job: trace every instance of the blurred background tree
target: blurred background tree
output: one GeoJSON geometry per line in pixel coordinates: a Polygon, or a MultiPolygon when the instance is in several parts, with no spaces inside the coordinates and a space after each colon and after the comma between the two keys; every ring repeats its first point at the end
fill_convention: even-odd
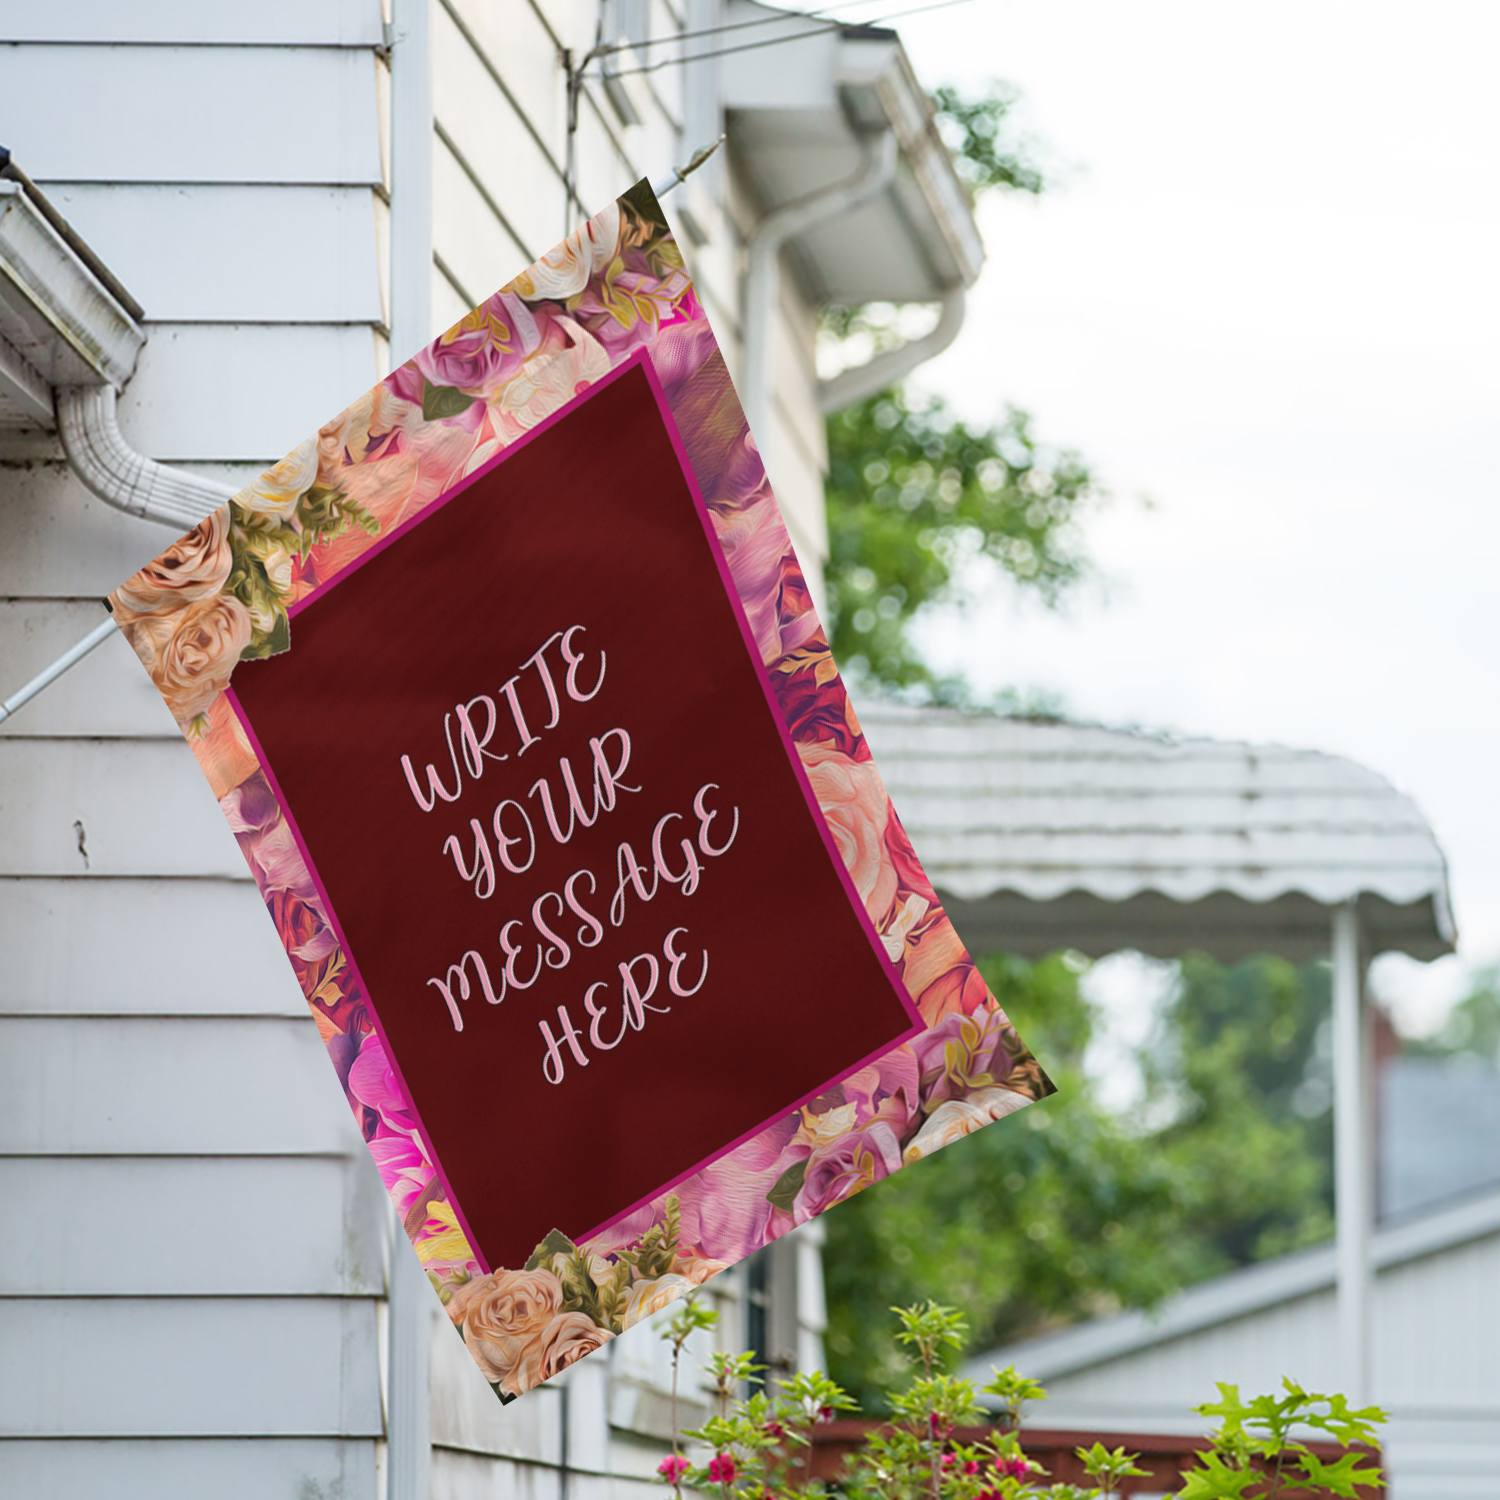
{"type": "MultiPolygon", "coordinates": [[[[1151,1036],[1131,1061],[1135,1103],[1123,1111],[1106,1108],[1084,1081],[1101,1020],[1084,987],[1089,961],[1063,953],[1034,964],[995,954],[981,962],[988,982],[1061,1089],[1063,1108],[1044,1103],[840,1207],[828,1217],[829,1361],[838,1380],[866,1395],[894,1377],[885,1326],[889,1309],[935,1294],[964,1310],[980,1347],[1119,1306],[1147,1306],[1189,1281],[1326,1237],[1331,1232],[1329,1063],[1319,1038],[1328,1018],[1328,972],[1262,958],[1228,970],[1200,956],[1184,960],[1151,1036]]],[[[828,595],[834,651],[855,682],[935,701],[968,702],[968,684],[932,670],[912,637],[923,610],[960,608],[977,592],[1004,584],[1055,605],[1088,570],[1083,527],[1101,489],[1078,454],[1039,442],[1027,412],[1009,407],[988,423],[962,420],[941,399],[900,386],[830,418],[828,595]]],[[[978,98],[940,89],[935,99],[940,125],[973,192],[1040,193],[1046,184],[1034,150],[1012,130],[1015,93],[999,84],[978,98]]],[[[911,331],[907,309],[872,307],[836,311],[825,330],[837,362],[856,362],[911,331]]]]}
{"type": "Polygon", "coordinates": [[[993,1130],[982,1131],[831,1212],[827,1219],[828,1357],[835,1378],[866,1395],[890,1378],[892,1353],[880,1329],[888,1308],[934,1292],[959,1307],[971,1321],[979,1348],[1122,1307],[1150,1307],[1170,1292],[1226,1269],[1327,1238],[1332,1233],[1330,1063],[1322,1038],[1328,1023],[1329,983],[1326,964],[1298,970],[1278,959],[1255,959],[1227,969],[1200,955],[1185,958],[1151,1034],[1128,1063],[1137,1080],[1129,1106],[1111,1109],[1086,1079],[1086,1062],[1102,1020],[1082,983],[1090,965],[1076,955],[1058,954],[1036,963],[995,955],[981,961],[986,979],[1059,1086],[1058,1103],[1045,1101],[993,1130]]]}
{"type": "MultiPolygon", "coordinates": [[[[832,646],[844,670],[853,678],[945,701],[966,701],[969,690],[961,678],[936,674],[913,643],[911,626],[924,609],[960,607],[999,575],[1053,604],[1085,573],[1080,519],[1100,491],[1086,464],[1075,452],[1041,443],[1025,411],[1009,407],[989,423],[963,421],[942,398],[904,386],[892,387],[829,418],[829,472],[826,490],[831,552],[826,571],[832,646]]],[[[1034,150],[1010,128],[1016,94],[997,83],[981,96],[968,97],[944,87],[934,97],[938,123],[972,192],[1041,193],[1045,180],[1034,150]]],[[[825,350],[836,365],[858,363],[912,332],[909,309],[878,305],[833,310],[824,323],[825,350]]]]}

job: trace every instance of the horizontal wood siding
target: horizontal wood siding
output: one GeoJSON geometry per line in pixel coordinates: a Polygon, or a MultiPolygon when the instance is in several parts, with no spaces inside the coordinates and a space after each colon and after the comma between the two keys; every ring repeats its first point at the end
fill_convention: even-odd
{"type": "Polygon", "coordinates": [[[0,1432],[7,1436],[184,1438],[338,1433],[375,1439],[382,1432],[378,1364],[368,1356],[375,1342],[377,1308],[374,1300],[307,1296],[250,1298],[164,1297],[67,1297],[0,1299],[0,1432]]]}
{"type": "Polygon", "coordinates": [[[7,141],[19,162],[38,182],[349,184],[377,185],[383,180],[377,112],[377,60],[370,48],[258,46],[254,47],[94,46],[8,43],[0,46],[0,90],[9,116],[24,132],[7,141]]]}
{"type": "MultiPolygon", "coordinates": [[[[383,1196],[257,894],[196,765],[124,642],[113,639],[0,733],[0,1099],[0,1192],[25,1227],[0,1248],[0,1491],[60,1500],[210,1494],[218,1500],[374,1500],[380,1483],[382,1307],[388,1223],[383,1196]]],[[[267,0],[259,6],[0,0],[0,95],[24,130],[6,143],[148,311],[150,340],[120,406],[126,438],[149,455],[240,485],[369,385],[385,365],[388,85],[378,0],[267,0]]],[[[434,334],[640,176],[659,176],[697,145],[685,75],[673,68],[626,85],[643,121],[627,126],[595,80],[581,99],[575,203],[564,204],[565,104],[559,49],[593,41],[595,0],[431,0],[434,334]]],[[[432,1307],[432,1497],[561,1499],[590,1500],[653,1495],[665,1435],[663,1346],[648,1326],[520,1404],[498,1405],[437,1307],[432,1307]]],[[[53,449],[0,450],[0,647],[7,683],[29,675],[100,619],[98,598],[159,550],[169,535],[85,495],[53,449]]],[[[821,555],[821,430],[809,398],[811,319],[792,298],[774,338],[776,480],[807,564],[821,555]]],[[[733,180],[725,160],[666,203],[732,370],[738,368],[743,235],[721,201],[733,180]]],[[[738,1279],[715,1283],[724,1349],[744,1341],[738,1279]]],[[[682,7],[653,0],[654,35],[687,25],[682,7]]]]}
{"type": "Polygon", "coordinates": [[[384,323],[380,273],[372,241],[377,203],[368,187],[216,183],[195,185],[71,183],[50,185],[49,197],[88,243],[110,246],[109,266],[154,321],[164,323],[271,324],[384,323]]]}
{"type": "MultiPolygon", "coordinates": [[[[0,732],[0,1099],[0,1188],[13,1227],[0,1246],[0,1493],[74,1500],[213,1495],[218,1500],[374,1500],[382,1439],[381,1336],[389,1222],[384,1196],[259,898],[199,770],[127,646],[115,638],[0,732]]],[[[376,379],[385,323],[381,23],[379,0],[268,0],[259,6],[89,1],[45,7],[2,0],[0,76],[16,157],[147,310],[148,345],[120,406],[126,437],[142,451],[239,485],[376,379]]],[[[0,452],[0,652],[8,690],[101,619],[100,596],[164,546],[168,530],[122,515],[83,493],[55,450],[0,452]]]]}
{"type": "Polygon", "coordinates": [[[102,1440],[0,1442],[0,1493],[49,1500],[197,1500],[359,1500],[378,1495],[374,1443],[331,1444],[315,1438],[199,1438],[174,1442],[113,1438],[102,1440]]]}

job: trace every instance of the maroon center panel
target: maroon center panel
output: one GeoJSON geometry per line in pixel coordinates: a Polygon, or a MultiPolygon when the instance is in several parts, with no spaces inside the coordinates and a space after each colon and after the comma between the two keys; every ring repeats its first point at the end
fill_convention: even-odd
{"type": "Polygon", "coordinates": [[[234,691],[299,832],[452,1192],[488,1264],[517,1267],[552,1227],[579,1236],[600,1226],[914,1029],[912,1013],[853,903],[806,800],[651,385],[638,363],[594,388],[558,421],[430,511],[392,546],[368,556],[295,615],[290,652],[237,670],[234,691]]]}

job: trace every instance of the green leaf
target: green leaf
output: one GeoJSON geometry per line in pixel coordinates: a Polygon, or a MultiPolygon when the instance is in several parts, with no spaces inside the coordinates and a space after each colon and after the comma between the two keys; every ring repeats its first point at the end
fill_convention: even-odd
{"type": "Polygon", "coordinates": [[[1216,1454],[1210,1451],[1199,1455],[1199,1468],[1182,1473],[1183,1486],[1175,1500],[1242,1500],[1250,1486],[1259,1482],[1263,1476],[1253,1469],[1236,1469],[1229,1466],[1216,1454]]]}
{"type": "Polygon", "coordinates": [[[1357,1500],[1357,1487],[1383,1487],[1385,1482],[1381,1470],[1372,1466],[1362,1467],[1367,1456],[1361,1453],[1347,1453],[1334,1463],[1325,1463],[1309,1451],[1298,1454],[1297,1462],[1311,1485],[1350,1500],[1357,1500]]]}
{"type": "Polygon", "coordinates": [[[422,413],[425,420],[437,420],[461,415],[471,407],[477,398],[455,387],[435,385],[424,379],[422,399],[422,413]]]}
{"type": "Polygon", "coordinates": [[[241,650],[240,661],[265,659],[290,649],[290,627],[288,617],[284,610],[278,610],[268,631],[254,630],[250,642],[241,650]]]}
{"type": "Polygon", "coordinates": [[[774,1207],[786,1212],[791,1212],[795,1199],[803,1184],[808,1163],[804,1160],[794,1164],[785,1171],[767,1194],[767,1201],[774,1207]]]}
{"type": "Polygon", "coordinates": [[[265,634],[265,642],[268,656],[278,654],[290,649],[291,635],[288,615],[284,612],[278,612],[269,631],[265,634]]]}
{"type": "Polygon", "coordinates": [[[1244,1418],[1248,1415],[1248,1409],[1241,1399],[1237,1385],[1223,1382],[1216,1382],[1220,1395],[1219,1401],[1201,1404],[1195,1409],[1200,1415],[1219,1418],[1222,1431],[1227,1435],[1236,1435],[1242,1431],[1244,1418]]]}
{"type": "Polygon", "coordinates": [[[576,1247],[570,1238],[557,1229],[553,1229],[538,1245],[526,1262],[524,1269],[535,1270],[545,1265],[550,1269],[554,1256],[571,1256],[577,1253],[576,1247]]]}

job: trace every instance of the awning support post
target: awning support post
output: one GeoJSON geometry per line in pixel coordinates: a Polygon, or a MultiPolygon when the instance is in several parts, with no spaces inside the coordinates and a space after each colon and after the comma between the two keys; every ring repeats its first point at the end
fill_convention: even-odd
{"type": "Polygon", "coordinates": [[[1332,1002],[1334,1101],[1336,1241],[1339,1380],[1352,1402],[1370,1400],[1372,1303],[1373,1283],[1370,1246],[1373,1226],[1372,1155],[1370,1137],[1373,1116],[1363,960],[1357,906],[1348,901],[1335,909],[1332,924],[1332,1002]]]}

